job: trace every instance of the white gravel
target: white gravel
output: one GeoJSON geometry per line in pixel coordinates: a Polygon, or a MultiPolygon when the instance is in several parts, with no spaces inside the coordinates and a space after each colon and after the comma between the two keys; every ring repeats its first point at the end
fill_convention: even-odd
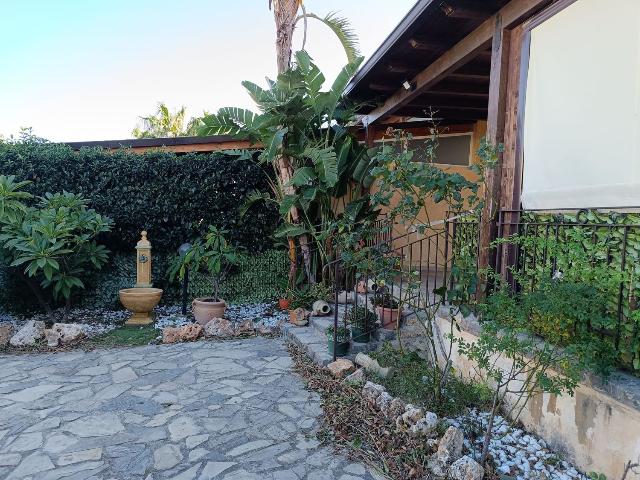
{"type": "MultiPolygon", "coordinates": [[[[493,434],[489,448],[490,456],[494,459],[498,474],[510,476],[519,480],[543,479],[562,480],[588,480],[588,477],[581,473],[569,463],[561,459],[557,453],[550,449],[546,442],[527,432],[511,425],[499,415],[494,419],[493,434]]],[[[464,447],[472,454],[480,456],[484,439],[484,433],[488,421],[489,413],[472,410],[465,415],[449,420],[449,423],[464,430],[465,434],[464,447]],[[469,434],[471,432],[482,432],[472,444],[469,434]]]]}

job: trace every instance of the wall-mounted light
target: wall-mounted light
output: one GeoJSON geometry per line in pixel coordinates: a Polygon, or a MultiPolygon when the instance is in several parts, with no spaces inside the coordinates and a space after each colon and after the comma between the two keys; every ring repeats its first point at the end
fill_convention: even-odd
{"type": "Polygon", "coordinates": [[[451,16],[453,15],[455,11],[454,7],[453,7],[446,2],[441,2],[440,7],[441,11],[447,16],[451,16]]]}
{"type": "Polygon", "coordinates": [[[411,83],[407,80],[405,80],[402,85],[406,90],[411,90],[411,83]]]}

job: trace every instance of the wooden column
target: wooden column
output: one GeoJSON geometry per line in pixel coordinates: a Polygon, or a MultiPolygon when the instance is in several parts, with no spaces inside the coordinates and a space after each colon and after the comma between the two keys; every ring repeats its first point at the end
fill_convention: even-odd
{"type": "MultiPolygon", "coordinates": [[[[524,26],[517,26],[511,33],[510,41],[512,46],[509,57],[509,64],[507,85],[505,126],[499,208],[503,210],[511,210],[515,212],[505,212],[502,217],[503,225],[501,236],[507,237],[517,232],[517,224],[519,220],[520,196],[521,191],[523,160],[523,155],[520,135],[522,122],[524,93],[524,83],[526,79],[526,72],[523,72],[523,54],[524,26]]],[[[504,245],[498,251],[499,256],[498,260],[501,276],[507,280],[511,281],[508,267],[515,262],[515,250],[513,246],[504,245]]],[[[524,48],[525,54],[529,51],[524,48]]]]}
{"type": "MultiPolygon", "coordinates": [[[[498,14],[496,18],[492,46],[492,54],[487,125],[487,138],[490,143],[496,146],[501,145],[504,140],[506,109],[511,32],[503,27],[502,16],[498,14]]],[[[480,225],[479,250],[479,267],[482,269],[493,266],[495,258],[490,247],[496,233],[496,217],[500,204],[503,154],[499,154],[495,168],[486,171],[486,181],[485,202],[480,225]]]]}

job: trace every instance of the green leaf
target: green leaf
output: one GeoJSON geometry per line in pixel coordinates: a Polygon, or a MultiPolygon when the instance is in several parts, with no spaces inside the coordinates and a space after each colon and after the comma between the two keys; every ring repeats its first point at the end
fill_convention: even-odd
{"type": "Polygon", "coordinates": [[[310,184],[316,177],[314,169],[310,167],[303,167],[296,170],[292,178],[291,179],[291,183],[295,186],[301,186],[310,184]]]}

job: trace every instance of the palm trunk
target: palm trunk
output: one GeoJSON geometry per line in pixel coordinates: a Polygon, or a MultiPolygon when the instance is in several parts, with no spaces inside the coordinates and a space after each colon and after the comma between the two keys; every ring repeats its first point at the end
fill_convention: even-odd
{"type": "MultiPolygon", "coordinates": [[[[298,0],[273,0],[274,14],[274,18],[276,25],[276,54],[278,74],[281,74],[289,69],[292,55],[292,44],[295,22],[300,1],[298,0]]],[[[276,162],[277,171],[285,194],[290,195],[295,194],[295,188],[290,184],[290,180],[293,174],[293,168],[290,160],[288,156],[282,154],[277,157],[276,162]]],[[[299,237],[299,242],[303,256],[305,269],[308,278],[311,283],[315,283],[315,276],[311,269],[311,258],[308,237],[304,234],[299,237]]],[[[293,206],[290,212],[293,223],[300,223],[300,216],[297,207],[293,206]]]]}

